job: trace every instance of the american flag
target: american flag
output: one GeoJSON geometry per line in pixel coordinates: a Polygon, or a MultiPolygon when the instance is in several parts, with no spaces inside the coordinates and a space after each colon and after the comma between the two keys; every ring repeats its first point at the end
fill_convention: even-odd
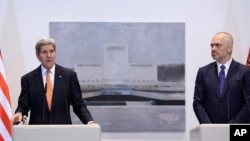
{"type": "Polygon", "coordinates": [[[11,120],[11,115],[12,117],[11,110],[11,103],[9,91],[6,79],[5,71],[3,63],[2,55],[0,49],[0,89],[1,87],[0,92],[0,141],[11,141],[12,139],[12,135],[11,120]]]}

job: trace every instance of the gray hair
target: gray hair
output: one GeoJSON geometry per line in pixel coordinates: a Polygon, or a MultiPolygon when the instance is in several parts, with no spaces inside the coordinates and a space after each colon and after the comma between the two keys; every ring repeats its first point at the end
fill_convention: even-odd
{"type": "Polygon", "coordinates": [[[50,38],[41,38],[43,39],[39,39],[36,44],[35,46],[36,54],[39,54],[41,50],[41,47],[45,45],[52,45],[55,51],[56,49],[56,45],[54,39],[50,38]]]}

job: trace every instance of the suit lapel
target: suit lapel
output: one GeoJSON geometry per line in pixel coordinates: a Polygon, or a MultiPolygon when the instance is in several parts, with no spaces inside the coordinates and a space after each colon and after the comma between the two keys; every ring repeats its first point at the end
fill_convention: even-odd
{"type": "Polygon", "coordinates": [[[37,89],[37,92],[39,92],[38,95],[42,101],[43,103],[45,96],[45,92],[46,92],[44,87],[42,75],[41,68],[41,66],[39,66],[35,71],[33,75],[32,76],[34,81],[34,85],[35,87],[33,88],[37,89]]]}
{"type": "Polygon", "coordinates": [[[221,100],[221,97],[219,89],[219,85],[218,74],[217,64],[218,63],[214,62],[211,67],[210,70],[211,68],[211,73],[210,71],[211,75],[210,74],[211,78],[211,82],[216,82],[211,85],[215,85],[212,87],[215,88],[214,92],[215,92],[218,99],[221,100]]]}
{"type": "Polygon", "coordinates": [[[226,77],[226,80],[223,91],[223,98],[226,94],[227,96],[227,93],[229,89],[230,85],[230,81],[232,81],[234,75],[234,73],[235,75],[238,70],[238,65],[233,59],[229,68],[228,73],[226,77]]]}
{"type": "Polygon", "coordinates": [[[226,79],[226,82],[229,83],[230,83],[230,81],[232,78],[235,73],[236,75],[237,70],[238,72],[239,65],[240,64],[236,63],[233,59],[229,69],[226,79]]]}

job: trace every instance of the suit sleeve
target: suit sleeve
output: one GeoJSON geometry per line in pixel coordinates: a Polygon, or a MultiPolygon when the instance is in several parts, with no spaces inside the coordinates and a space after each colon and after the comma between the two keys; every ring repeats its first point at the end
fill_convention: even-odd
{"type": "Polygon", "coordinates": [[[241,88],[240,88],[242,92],[241,93],[243,98],[242,102],[244,105],[243,104],[242,108],[236,116],[229,121],[229,123],[249,123],[250,121],[250,104],[249,106],[250,100],[250,70],[248,70],[244,75],[242,81],[240,85],[241,88]]]}
{"type": "Polygon", "coordinates": [[[205,123],[212,123],[208,115],[204,105],[205,105],[205,99],[204,84],[203,80],[204,82],[204,76],[201,70],[202,69],[199,69],[196,77],[195,85],[193,106],[194,111],[198,120],[200,124],[205,123]]]}
{"type": "Polygon", "coordinates": [[[16,111],[15,109],[15,113],[20,112],[24,115],[28,115],[29,107],[28,88],[28,84],[25,78],[23,76],[21,79],[21,90],[20,95],[18,99],[18,105],[16,111]]]}
{"type": "Polygon", "coordinates": [[[82,100],[82,95],[79,82],[77,76],[75,72],[71,73],[70,79],[71,87],[71,98],[73,109],[76,114],[83,123],[86,124],[90,121],[93,121],[93,119],[88,109],[87,110],[87,106],[84,103],[83,98],[82,100]]]}

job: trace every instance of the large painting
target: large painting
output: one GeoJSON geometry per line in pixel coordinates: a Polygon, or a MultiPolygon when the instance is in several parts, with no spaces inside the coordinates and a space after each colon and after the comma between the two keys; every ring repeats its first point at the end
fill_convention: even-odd
{"type": "MultiPolygon", "coordinates": [[[[50,37],[55,39],[57,46],[56,51],[57,53],[56,62],[61,65],[74,70],[77,74],[81,87],[83,100],[88,107],[94,118],[101,126],[103,131],[118,131],[181,131],[185,130],[185,23],[140,23],[96,22],[51,22],[49,26],[50,37]]],[[[78,124],[80,122],[76,116],[71,112],[73,123],[78,124]]]]}

